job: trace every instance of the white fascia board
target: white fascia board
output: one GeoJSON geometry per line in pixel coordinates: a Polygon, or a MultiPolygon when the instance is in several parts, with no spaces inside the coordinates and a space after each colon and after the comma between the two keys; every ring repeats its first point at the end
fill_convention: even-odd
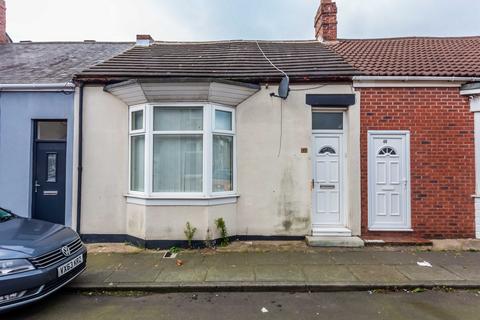
{"type": "Polygon", "coordinates": [[[472,77],[440,77],[396,76],[355,76],[353,79],[353,86],[357,88],[378,87],[459,87],[468,82],[480,81],[480,78],[472,77]]]}
{"type": "Polygon", "coordinates": [[[37,84],[0,84],[0,91],[74,91],[76,86],[71,81],[66,83],[59,83],[37,84]]]}
{"type": "Polygon", "coordinates": [[[480,89],[473,89],[471,90],[464,90],[460,91],[461,96],[462,95],[469,96],[473,96],[480,95],[480,89]]]}

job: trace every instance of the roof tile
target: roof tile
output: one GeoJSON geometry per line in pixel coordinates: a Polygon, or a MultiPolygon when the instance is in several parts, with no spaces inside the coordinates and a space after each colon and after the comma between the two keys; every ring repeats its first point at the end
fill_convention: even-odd
{"type": "Polygon", "coordinates": [[[269,64],[260,51],[258,45],[275,65],[284,71],[293,79],[315,79],[320,78],[350,76],[358,73],[338,55],[323,44],[317,41],[258,41],[239,41],[195,42],[158,42],[148,47],[137,46],[102,63],[98,64],[79,74],[78,78],[89,79],[97,78],[120,79],[151,77],[207,77],[241,81],[266,80],[279,79],[284,75],[269,64]]]}
{"type": "Polygon", "coordinates": [[[433,76],[480,77],[480,37],[433,38],[421,37],[411,38],[372,39],[360,40],[341,40],[337,43],[329,46],[357,69],[366,75],[377,76],[433,76]]]}

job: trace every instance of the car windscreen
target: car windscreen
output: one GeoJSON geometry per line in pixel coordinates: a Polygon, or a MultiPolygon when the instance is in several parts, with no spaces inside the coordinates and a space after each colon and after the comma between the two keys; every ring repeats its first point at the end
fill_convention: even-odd
{"type": "Polygon", "coordinates": [[[4,209],[0,208],[0,223],[3,222],[7,221],[15,217],[14,216],[14,215],[8,211],[4,209]]]}

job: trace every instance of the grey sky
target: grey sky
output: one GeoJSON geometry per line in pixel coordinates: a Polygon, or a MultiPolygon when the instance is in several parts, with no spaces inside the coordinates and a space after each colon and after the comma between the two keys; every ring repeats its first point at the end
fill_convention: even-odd
{"type": "MultiPolygon", "coordinates": [[[[138,33],[149,33],[157,40],[207,40],[230,39],[313,39],[313,19],[320,0],[7,0],[7,30],[14,41],[25,40],[41,41],[52,40],[82,40],[87,39],[121,41],[132,41],[138,33]]],[[[416,35],[445,36],[480,35],[480,0],[337,0],[339,11],[339,37],[350,38],[390,37],[416,35]]]]}

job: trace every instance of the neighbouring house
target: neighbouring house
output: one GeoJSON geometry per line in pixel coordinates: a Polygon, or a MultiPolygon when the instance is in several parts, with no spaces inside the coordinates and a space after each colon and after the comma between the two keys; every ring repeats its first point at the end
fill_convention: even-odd
{"type": "Polygon", "coordinates": [[[68,226],[72,225],[72,211],[75,207],[72,201],[72,186],[74,182],[74,138],[75,116],[75,101],[79,91],[71,81],[72,75],[94,64],[118,54],[132,46],[132,43],[96,43],[92,42],[70,43],[36,43],[30,42],[12,43],[6,34],[5,3],[0,0],[0,206],[7,208],[24,217],[31,217],[64,224],[68,226]]]}
{"type": "Polygon", "coordinates": [[[463,238],[480,237],[480,175],[474,173],[480,169],[480,121],[479,117],[480,69],[480,37],[440,38],[419,38],[356,40],[340,40],[327,45],[363,74],[353,78],[353,85],[360,98],[360,147],[362,208],[362,236],[385,236],[385,231],[391,231],[394,236],[408,231],[425,238],[463,238]],[[390,147],[398,154],[399,158],[385,157],[379,148],[384,145],[390,147]],[[475,217],[475,202],[478,211],[475,217]]]}

